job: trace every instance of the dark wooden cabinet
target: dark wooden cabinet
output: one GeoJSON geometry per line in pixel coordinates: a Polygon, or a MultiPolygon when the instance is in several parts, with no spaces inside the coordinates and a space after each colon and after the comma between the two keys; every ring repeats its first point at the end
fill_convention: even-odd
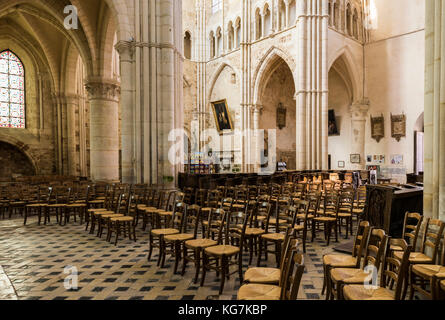
{"type": "Polygon", "coordinates": [[[398,238],[402,236],[403,223],[406,212],[415,212],[423,214],[423,188],[415,186],[405,185],[407,186],[397,187],[377,185],[367,185],[367,204],[365,208],[364,219],[370,222],[371,226],[384,229],[390,236],[398,238]]]}

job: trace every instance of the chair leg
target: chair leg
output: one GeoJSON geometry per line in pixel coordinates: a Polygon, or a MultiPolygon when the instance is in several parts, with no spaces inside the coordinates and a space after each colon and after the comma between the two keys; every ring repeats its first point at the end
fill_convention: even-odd
{"type": "Polygon", "coordinates": [[[149,248],[148,261],[152,260],[151,259],[152,254],[153,250],[153,237],[151,233],[150,232],[149,239],[149,248]]]}
{"type": "Polygon", "coordinates": [[[258,241],[258,252],[257,267],[260,267],[262,253],[263,247],[263,241],[261,237],[260,237],[258,241]]]}
{"type": "Polygon", "coordinates": [[[175,257],[174,274],[177,274],[177,271],[181,256],[181,242],[177,241],[175,241],[174,246],[175,257]]]}
{"type": "Polygon", "coordinates": [[[223,255],[221,259],[221,276],[220,289],[219,294],[221,295],[223,292],[224,287],[225,283],[226,273],[228,261],[227,256],[223,255]]]}
{"type": "Polygon", "coordinates": [[[118,221],[115,222],[116,226],[116,231],[115,242],[115,246],[117,245],[119,233],[120,233],[120,222],[118,221]]]}
{"type": "Polygon", "coordinates": [[[203,252],[202,256],[203,260],[202,273],[201,283],[200,286],[203,287],[205,282],[206,273],[207,269],[207,267],[206,267],[208,259],[205,253],[206,252],[203,252]]]}

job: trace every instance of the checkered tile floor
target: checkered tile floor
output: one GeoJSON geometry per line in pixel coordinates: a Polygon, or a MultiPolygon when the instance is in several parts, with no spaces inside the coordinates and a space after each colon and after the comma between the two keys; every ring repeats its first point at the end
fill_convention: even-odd
{"type": "MultiPolygon", "coordinates": [[[[148,244],[148,233],[138,229],[138,241],[120,240],[116,246],[85,231],[85,227],[75,223],[64,226],[53,224],[46,226],[38,226],[35,219],[31,218],[27,226],[23,226],[23,219],[18,219],[0,221],[0,299],[63,300],[197,300],[215,299],[224,300],[236,299],[236,294],[239,287],[239,281],[235,275],[226,283],[223,296],[218,296],[219,280],[214,272],[208,272],[204,287],[193,283],[194,269],[193,264],[189,264],[188,270],[184,277],[173,274],[173,259],[167,260],[165,268],[158,268],[156,264],[157,254],[156,249],[151,261],[147,262],[148,244]],[[73,269],[78,271],[78,288],[71,288],[73,269]]],[[[299,299],[312,300],[324,299],[321,294],[323,276],[322,265],[322,255],[333,252],[336,242],[327,248],[320,232],[317,241],[308,244],[305,260],[306,268],[302,281],[299,299]]],[[[269,254],[269,260],[265,266],[275,267],[274,257],[269,254]]],[[[247,268],[247,257],[245,257],[245,271],[247,268]]],[[[340,243],[346,241],[341,238],[340,243]]]]}

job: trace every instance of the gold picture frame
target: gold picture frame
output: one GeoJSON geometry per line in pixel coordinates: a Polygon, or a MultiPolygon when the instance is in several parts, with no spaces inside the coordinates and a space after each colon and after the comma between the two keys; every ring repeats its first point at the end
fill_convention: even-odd
{"type": "Polygon", "coordinates": [[[217,101],[211,103],[215,120],[216,127],[219,133],[221,134],[225,131],[233,131],[233,125],[232,120],[229,109],[227,105],[227,100],[226,99],[217,101]]]}

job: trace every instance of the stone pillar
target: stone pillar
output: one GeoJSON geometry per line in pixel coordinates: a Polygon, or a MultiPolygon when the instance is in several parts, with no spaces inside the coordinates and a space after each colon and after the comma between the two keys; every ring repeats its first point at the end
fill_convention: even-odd
{"type": "Polygon", "coordinates": [[[352,170],[364,170],[366,162],[365,157],[365,143],[366,121],[368,117],[368,112],[370,107],[369,100],[364,99],[353,104],[350,109],[351,115],[351,154],[360,154],[360,164],[351,164],[352,170]]]}
{"type": "Polygon", "coordinates": [[[296,102],[297,154],[297,170],[326,170],[328,166],[328,148],[327,144],[328,138],[328,94],[327,81],[328,77],[327,60],[328,1],[306,0],[297,1],[297,22],[299,59],[297,63],[298,77],[296,94],[295,98],[296,102]]]}
{"type": "Polygon", "coordinates": [[[444,220],[445,222],[445,111],[445,69],[445,32],[443,28],[445,24],[445,5],[443,0],[431,0],[426,2],[426,26],[425,30],[426,38],[426,64],[425,87],[425,108],[424,119],[425,123],[424,148],[424,216],[444,220]]]}
{"type": "Polygon", "coordinates": [[[79,111],[79,97],[76,95],[66,95],[66,108],[67,130],[67,144],[68,166],[68,174],[72,176],[80,176],[80,159],[79,152],[80,154],[79,145],[79,123],[78,119],[79,111]]]}
{"type": "Polygon", "coordinates": [[[127,183],[134,183],[139,182],[136,177],[135,148],[136,141],[134,132],[136,119],[135,120],[134,87],[134,62],[133,58],[134,46],[134,42],[125,41],[121,41],[116,44],[116,50],[118,51],[120,59],[121,89],[121,94],[120,101],[122,113],[121,128],[122,156],[122,160],[121,164],[122,168],[122,182],[127,183]]]}
{"type": "Polygon", "coordinates": [[[91,177],[93,181],[115,181],[119,180],[119,137],[118,128],[119,122],[118,107],[120,91],[120,86],[116,81],[100,78],[89,78],[85,86],[89,96],[90,110],[90,143],[91,177]]]}
{"type": "Polygon", "coordinates": [[[259,129],[260,125],[260,118],[261,112],[263,108],[261,105],[253,105],[252,107],[253,119],[253,132],[254,136],[253,138],[254,148],[251,149],[254,150],[255,154],[254,159],[254,169],[256,173],[260,172],[261,166],[261,160],[260,153],[261,151],[260,146],[262,146],[262,142],[260,139],[259,129]]]}

